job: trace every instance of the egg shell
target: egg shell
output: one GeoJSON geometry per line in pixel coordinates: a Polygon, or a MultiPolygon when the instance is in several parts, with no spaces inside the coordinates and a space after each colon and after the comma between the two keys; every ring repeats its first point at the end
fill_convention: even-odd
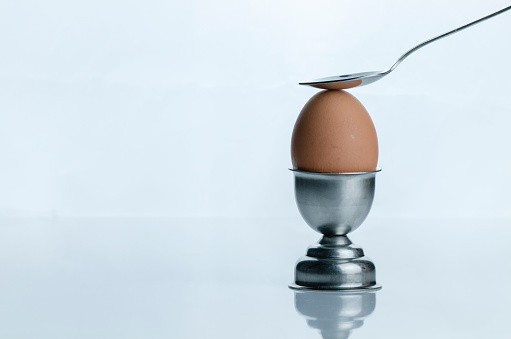
{"type": "Polygon", "coordinates": [[[351,94],[342,90],[325,90],[314,95],[305,105],[299,115],[295,124],[292,136],[291,149],[292,164],[294,169],[312,172],[335,173],[368,172],[376,170],[378,159],[378,143],[376,131],[372,120],[364,106],[351,94]]]}

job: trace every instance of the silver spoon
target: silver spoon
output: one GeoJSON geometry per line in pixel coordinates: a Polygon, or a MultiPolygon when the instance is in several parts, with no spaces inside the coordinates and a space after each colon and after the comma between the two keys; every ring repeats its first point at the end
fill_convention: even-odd
{"type": "Polygon", "coordinates": [[[507,11],[511,9],[511,5],[496,12],[460,27],[425,41],[414,47],[402,55],[389,69],[382,71],[364,72],[344,75],[327,77],[310,81],[300,82],[299,85],[306,85],[324,89],[345,89],[354,87],[367,85],[379,80],[387,75],[391,72],[408,56],[419,49],[435,41],[448,36],[476,24],[507,11]]]}

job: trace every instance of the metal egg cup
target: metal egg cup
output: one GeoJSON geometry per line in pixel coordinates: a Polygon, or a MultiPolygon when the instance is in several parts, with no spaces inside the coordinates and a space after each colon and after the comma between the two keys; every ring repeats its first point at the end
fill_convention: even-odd
{"type": "Polygon", "coordinates": [[[295,276],[295,281],[290,287],[294,289],[333,290],[346,291],[377,290],[382,287],[376,283],[375,266],[371,260],[366,257],[362,248],[353,244],[347,236],[361,225],[367,216],[373,203],[375,188],[375,176],[380,169],[370,172],[348,173],[321,173],[292,170],[295,177],[295,194],[297,206],[303,218],[310,227],[323,235],[318,243],[309,247],[306,256],[300,258],[296,263],[295,276]]]}

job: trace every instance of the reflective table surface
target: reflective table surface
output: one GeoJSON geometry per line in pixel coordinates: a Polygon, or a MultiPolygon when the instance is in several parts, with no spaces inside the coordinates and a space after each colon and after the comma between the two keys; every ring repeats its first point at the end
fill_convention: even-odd
{"type": "Polygon", "coordinates": [[[294,291],[288,288],[293,279],[294,263],[320,235],[311,231],[298,216],[294,219],[254,218],[123,219],[119,218],[19,219],[0,219],[0,338],[326,338],[511,338],[511,250],[509,244],[511,219],[414,219],[370,218],[351,237],[376,263],[377,279],[384,289],[370,294],[342,294],[331,292],[294,291]]]}

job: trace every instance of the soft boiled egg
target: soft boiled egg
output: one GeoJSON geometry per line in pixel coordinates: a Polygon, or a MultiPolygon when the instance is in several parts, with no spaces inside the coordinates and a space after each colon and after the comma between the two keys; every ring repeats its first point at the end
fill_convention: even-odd
{"type": "Polygon", "coordinates": [[[312,172],[335,173],[370,172],[376,170],[378,159],[378,143],[376,131],[372,120],[364,106],[351,94],[343,90],[325,90],[316,94],[306,103],[298,117],[293,130],[291,146],[291,153],[293,168],[299,170],[312,172]]]}

